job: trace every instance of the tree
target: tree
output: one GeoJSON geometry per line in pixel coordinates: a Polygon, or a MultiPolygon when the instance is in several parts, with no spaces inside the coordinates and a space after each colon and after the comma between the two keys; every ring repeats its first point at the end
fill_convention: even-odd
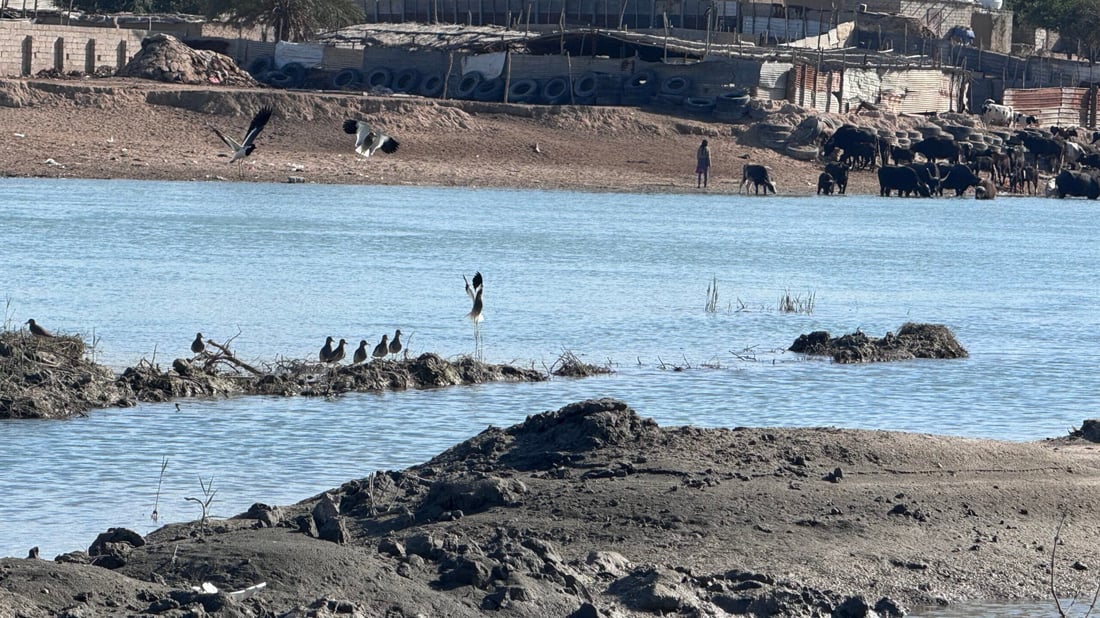
{"type": "Polygon", "coordinates": [[[1100,55],[1100,0],[1010,0],[1007,8],[1011,9],[1020,21],[1031,26],[1056,31],[1065,39],[1071,49],[1079,49],[1079,54],[1095,61],[1100,55]]]}
{"type": "Polygon", "coordinates": [[[299,41],[308,40],[317,32],[335,29],[364,21],[362,11],[354,0],[210,0],[205,14],[210,18],[226,17],[229,23],[245,26],[262,25],[272,29],[276,40],[285,41],[299,41]]]}
{"type": "Polygon", "coordinates": [[[131,12],[136,14],[159,13],[179,13],[197,15],[203,15],[206,10],[206,0],[72,0],[72,5],[74,9],[90,13],[112,13],[131,12]]]}

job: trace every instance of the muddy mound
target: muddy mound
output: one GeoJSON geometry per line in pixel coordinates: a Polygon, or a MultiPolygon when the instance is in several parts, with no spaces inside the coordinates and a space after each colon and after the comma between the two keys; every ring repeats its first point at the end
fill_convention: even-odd
{"type": "Polygon", "coordinates": [[[579,402],[551,411],[529,417],[525,422],[505,430],[491,427],[477,436],[446,451],[427,464],[432,467],[461,461],[474,468],[480,465],[489,470],[500,465],[519,470],[542,470],[583,460],[585,452],[616,446],[639,446],[653,441],[658,435],[658,425],[651,419],[642,418],[624,402],[609,398],[579,402]]]}
{"type": "Polygon", "coordinates": [[[92,408],[128,404],[131,393],[116,383],[110,371],[86,359],[84,342],[79,337],[69,336],[36,337],[25,331],[7,331],[0,334],[0,418],[27,418],[64,417],[82,413],[92,408]]]}
{"type": "Polygon", "coordinates": [[[883,338],[872,338],[861,332],[851,333],[834,339],[825,331],[817,331],[799,336],[791,346],[790,351],[811,355],[831,356],[837,363],[857,363],[908,360],[916,358],[928,358],[943,359],[968,357],[968,353],[946,326],[933,324],[904,323],[896,334],[888,332],[883,338]]]}
{"type": "Polygon", "coordinates": [[[246,71],[241,70],[229,56],[206,50],[194,50],[171,35],[160,33],[143,39],[141,50],[116,75],[122,77],[136,77],[166,82],[192,84],[210,84],[243,87],[261,87],[246,71]]]}

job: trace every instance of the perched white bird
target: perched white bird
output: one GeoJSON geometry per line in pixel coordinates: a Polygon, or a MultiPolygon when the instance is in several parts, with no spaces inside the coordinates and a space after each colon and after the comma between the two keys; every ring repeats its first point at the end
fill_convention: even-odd
{"type": "Polygon", "coordinates": [[[343,129],[346,133],[356,135],[355,151],[365,157],[369,157],[376,151],[380,149],[387,154],[391,154],[397,151],[399,142],[392,137],[372,129],[368,122],[361,120],[346,119],[343,124],[343,129]]]}
{"type": "Polygon", "coordinates": [[[238,163],[239,174],[243,177],[242,167],[244,158],[248,157],[255,149],[255,140],[269,120],[273,112],[272,107],[262,107],[253,118],[243,140],[239,143],[216,128],[210,127],[216,134],[232,151],[230,161],[238,163]]]}

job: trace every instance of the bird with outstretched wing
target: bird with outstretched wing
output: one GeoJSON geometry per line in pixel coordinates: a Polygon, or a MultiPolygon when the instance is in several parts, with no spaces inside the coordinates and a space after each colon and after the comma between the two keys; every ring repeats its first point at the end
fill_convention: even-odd
{"type": "Polygon", "coordinates": [[[369,157],[380,149],[387,154],[392,154],[398,150],[399,143],[396,139],[379,131],[375,131],[367,121],[361,120],[346,119],[343,124],[344,133],[356,135],[355,151],[365,157],[369,157]]]}

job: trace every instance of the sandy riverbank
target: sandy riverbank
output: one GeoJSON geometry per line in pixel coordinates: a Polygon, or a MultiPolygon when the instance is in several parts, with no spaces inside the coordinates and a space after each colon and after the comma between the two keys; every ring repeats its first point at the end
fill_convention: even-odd
{"type": "MultiPolygon", "coordinates": [[[[312,93],[173,85],[143,80],[114,78],[75,80],[0,80],[0,140],[0,173],[7,176],[179,180],[237,180],[237,170],[226,162],[224,146],[209,127],[214,125],[239,139],[259,105],[272,104],[276,110],[245,170],[245,181],[285,182],[292,176],[319,183],[495,187],[634,192],[696,192],[695,150],[704,137],[711,143],[713,166],[708,193],[737,193],[743,164],[750,162],[770,166],[781,195],[814,195],[820,166],[747,144],[740,136],[749,126],[707,122],[629,108],[557,107],[433,101],[414,97],[371,97],[340,93],[312,93]],[[347,117],[365,117],[401,141],[399,152],[364,160],[353,152],[353,137],[342,132],[341,123],[347,117]]],[[[872,172],[854,173],[848,193],[877,193],[877,180],[872,172]]]]}

